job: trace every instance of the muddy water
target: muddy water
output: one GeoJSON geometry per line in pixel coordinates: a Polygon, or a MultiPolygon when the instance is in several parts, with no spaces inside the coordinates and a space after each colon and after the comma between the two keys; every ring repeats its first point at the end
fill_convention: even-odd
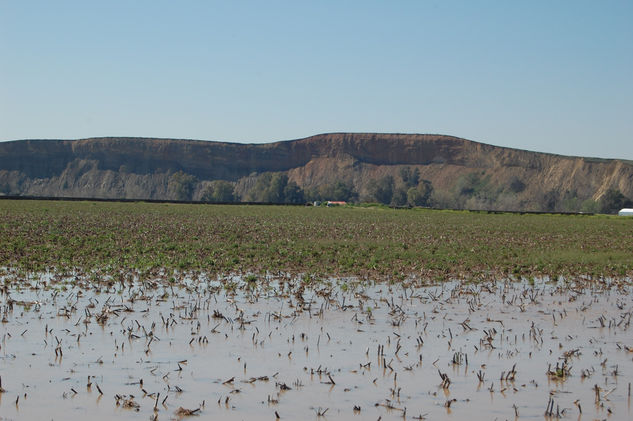
{"type": "Polygon", "coordinates": [[[630,330],[632,286],[627,282],[507,283],[470,284],[457,282],[431,286],[371,285],[340,281],[304,287],[276,281],[251,288],[239,280],[94,284],[75,279],[45,276],[27,280],[7,274],[2,280],[6,287],[1,296],[0,353],[0,419],[177,419],[186,418],[243,420],[260,419],[317,419],[321,420],[418,419],[633,419],[629,384],[633,379],[633,337],[630,330]]]}

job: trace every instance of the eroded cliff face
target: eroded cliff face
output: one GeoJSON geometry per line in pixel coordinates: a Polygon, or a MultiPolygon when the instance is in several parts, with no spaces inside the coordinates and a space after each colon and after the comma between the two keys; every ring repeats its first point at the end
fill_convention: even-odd
{"type": "Polygon", "coordinates": [[[184,199],[199,200],[212,180],[226,180],[236,185],[236,192],[243,197],[254,184],[257,175],[266,172],[285,172],[291,181],[306,189],[340,181],[350,184],[362,198],[366,193],[369,181],[390,175],[397,181],[402,168],[418,169],[420,178],[432,182],[439,205],[444,198],[447,206],[460,207],[518,210],[548,210],[560,208],[559,204],[574,197],[577,202],[599,199],[608,189],[619,189],[625,196],[633,197],[633,163],[626,161],[560,156],[492,146],[449,136],[428,135],[353,133],[334,133],[314,136],[298,140],[265,144],[243,144],[187,140],[131,138],[104,138],[73,140],[28,140],[0,143],[0,194],[41,196],[142,199],[184,199]],[[488,192],[493,192],[490,198],[472,197],[455,201],[456,193],[465,179],[484,180],[488,192]],[[188,190],[184,191],[175,180],[188,180],[188,190]]]}

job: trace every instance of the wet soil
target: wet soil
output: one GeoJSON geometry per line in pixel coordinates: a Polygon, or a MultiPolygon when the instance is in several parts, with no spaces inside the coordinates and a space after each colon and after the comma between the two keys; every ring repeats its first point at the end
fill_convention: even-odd
{"type": "Polygon", "coordinates": [[[413,282],[393,285],[339,279],[312,285],[287,279],[248,282],[240,278],[180,280],[97,282],[53,274],[26,277],[6,272],[0,301],[0,419],[165,419],[191,418],[241,420],[264,419],[371,420],[466,419],[632,419],[630,382],[633,377],[633,338],[629,330],[633,309],[631,281],[602,280],[466,283],[456,281],[431,286],[413,282]]]}

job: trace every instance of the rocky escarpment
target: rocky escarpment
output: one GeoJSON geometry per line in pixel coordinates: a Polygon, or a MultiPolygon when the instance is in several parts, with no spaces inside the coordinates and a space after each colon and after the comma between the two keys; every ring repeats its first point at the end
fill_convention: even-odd
{"type": "Polygon", "coordinates": [[[244,144],[189,140],[137,138],[99,138],[75,140],[24,140],[0,143],[0,194],[13,195],[145,199],[204,199],[220,180],[233,186],[233,201],[257,197],[250,193],[263,173],[282,173],[306,195],[327,195],[323,187],[343,182],[356,200],[375,200],[376,182],[384,181],[395,195],[400,188],[405,194],[422,180],[433,189],[426,203],[445,207],[520,210],[578,210],[599,200],[608,192],[616,190],[626,197],[633,197],[633,165],[630,161],[561,156],[493,146],[454,137],[437,135],[353,133],[336,133],[319,135],[297,140],[264,144],[244,144]],[[405,180],[404,174],[415,172],[416,183],[405,180]]]}

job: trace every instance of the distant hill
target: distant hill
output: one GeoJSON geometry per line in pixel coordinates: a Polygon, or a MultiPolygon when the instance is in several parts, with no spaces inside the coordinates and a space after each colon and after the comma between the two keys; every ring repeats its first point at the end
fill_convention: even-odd
{"type": "Polygon", "coordinates": [[[302,139],[264,144],[245,144],[190,140],[138,138],[95,138],[76,140],[22,140],[0,143],[0,194],[65,197],[234,201],[295,202],[323,200],[375,201],[397,205],[416,205],[455,208],[538,211],[599,211],[608,197],[614,207],[633,197],[633,163],[629,161],[564,156],[498,147],[444,135],[353,133],[334,133],[317,135],[302,139]]]}

